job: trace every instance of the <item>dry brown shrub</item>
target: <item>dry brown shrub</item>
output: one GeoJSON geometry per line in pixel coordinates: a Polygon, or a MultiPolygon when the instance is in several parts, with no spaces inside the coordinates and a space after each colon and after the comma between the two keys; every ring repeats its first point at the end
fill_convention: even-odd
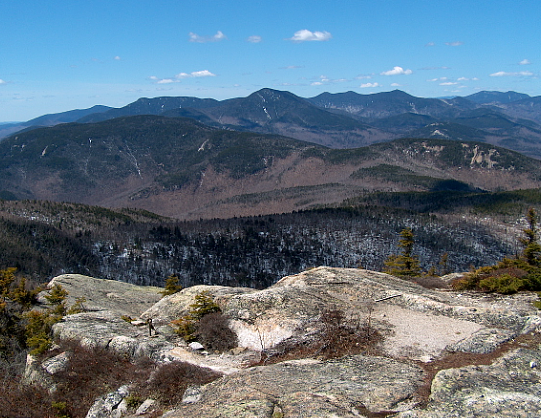
{"type": "Polygon", "coordinates": [[[42,418],[55,417],[56,415],[51,405],[52,399],[48,392],[43,388],[21,384],[15,380],[10,380],[3,383],[0,387],[0,418],[42,418]]]}
{"type": "Polygon", "coordinates": [[[415,283],[428,289],[449,289],[450,285],[444,280],[437,276],[422,276],[415,279],[415,283]]]}
{"type": "Polygon", "coordinates": [[[173,406],[179,404],[182,400],[183,394],[188,387],[194,385],[201,385],[209,383],[219,378],[222,374],[210,369],[197,366],[183,362],[172,362],[163,365],[157,369],[143,387],[141,387],[141,394],[143,398],[150,397],[158,400],[162,406],[173,406]]]}
{"type": "Polygon", "coordinates": [[[127,383],[146,380],[150,374],[152,368],[142,369],[129,361],[125,356],[118,355],[100,347],[91,348],[83,347],[77,343],[67,341],[62,343],[62,350],[69,352],[69,361],[66,369],[53,375],[58,390],[54,393],[54,401],[66,402],[66,411],[72,417],[84,417],[96,399],[100,396],[115,390],[127,383]]]}
{"type": "Polygon", "coordinates": [[[320,318],[323,324],[322,332],[309,340],[302,340],[288,339],[278,344],[274,348],[263,353],[261,360],[253,365],[273,364],[281,361],[314,357],[326,359],[336,358],[349,355],[364,353],[384,337],[370,325],[370,316],[363,324],[359,320],[347,318],[343,312],[335,308],[324,311],[320,318]]]}
{"type": "Polygon", "coordinates": [[[229,326],[228,320],[226,316],[219,312],[208,314],[201,318],[196,327],[196,331],[197,341],[201,343],[206,349],[220,352],[224,352],[237,346],[238,340],[236,335],[229,326]]]}

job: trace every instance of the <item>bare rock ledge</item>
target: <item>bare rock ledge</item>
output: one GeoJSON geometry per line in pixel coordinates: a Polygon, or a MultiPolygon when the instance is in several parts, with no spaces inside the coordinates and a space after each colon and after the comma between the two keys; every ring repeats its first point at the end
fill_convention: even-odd
{"type": "Polygon", "coordinates": [[[522,293],[510,296],[431,290],[386,274],[366,270],[320,267],[284,278],[269,288],[262,290],[216,286],[194,286],[162,299],[157,288],[147,288],[70,274],[57,277],[50,284],[60,283],[70,294],[70,304],[78,297],[85,297],[88,312],[68,316],[54,327],[55,337],[75,339],[88,346],[102,346],[134,357],[147,356],[159,361],[183,360],[222,371],[225,376],[202,388],[191,388],[186,402],[163,416],[174,417],[309,417],[320,416],[347,417],[395,415],[402,418],[524,416],[541,415],[541,352],[537,345],[500,351],[502,347],[523,335],[537,336],[541,330],[541,319],[531,302],[538,297],[533,293],[522,293]],[[301,339],[316,335],[321,326],[319,316],[328,308],[337,308],[362,321],[367,321],[386,338],[377,347],[377,356],[368,353],[327,361],[308,359],[284,362],[272,365],[246,368],[247,363],[286,339],[301,339]],[[193,352],[171,331],[170,322],[186,314],[195,295],[202,290],[209,291],[228,317],[239,341],[239,349],[222,355],[203,355],[193,352]],[[422,365],[442,359],[451,352],[484,355],[501,352],[489,365],[471,365],[439,371],[433,379],[430,397],[421,394],[432,378],[422,365]],[[137,326],[122,319],[122,315],[135,317],[143,322],[150,317],[159,333],[150,337],[145,326],[137,326]]]}

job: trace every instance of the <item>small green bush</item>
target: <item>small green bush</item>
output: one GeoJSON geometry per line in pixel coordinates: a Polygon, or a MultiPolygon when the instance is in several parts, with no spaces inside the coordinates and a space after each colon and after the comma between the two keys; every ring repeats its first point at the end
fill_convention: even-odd
{"type": "Polygon", "coordinates": [[[130,394],[124,399],[126,403],[127,407],[133,410],[137,409],[143,402],[142,397],[134,394],[130,394]]]}
{"type": "Polygon", "coordinates": [[[221,312],[220,306],[216,304],[210,292],[208,291],[203,291],[195,295],[194,299],[194,303],[190,305],[189,313],[183,317],[173,321],[171,323],[175,328],[175,332],[181,336],[186,342],[191,342],[196,340],[197,326],[200,320],[206,315],[214,313],[221,312]]]}
{"type": "Polygon", "coordinates": [[[489,277],[480,281],[478,286],[482,289],[485,289],[491,292],[497,292],[503,294],[512,294],[517,292],[520,290],[527,288],[527,281],[518,277],[507,274],[502,275],[489,277]]]}

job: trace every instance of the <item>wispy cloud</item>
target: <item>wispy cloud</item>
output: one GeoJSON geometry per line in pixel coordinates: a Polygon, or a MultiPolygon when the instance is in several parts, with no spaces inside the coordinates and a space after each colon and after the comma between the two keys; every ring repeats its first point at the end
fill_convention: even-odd
{"type": "Polygon", "coordinates": [[[425,44],[426,47],[430,47],[435,46],[435,43],[433,42],[427,42],[429,43],[425,44]]]}
{"type": "Polygon", "coordinates": [[[394,87],[402,87],[402,85],[398,83],[392,83],[391,86],[394,87]]]}
{"type": "Polygon", "coordinates": [[[116,55],[113,59],[117,61],[120,61],[121,59],[121,57],[117,55],[117,57],[116,55]]]}
{"type": "Polygon", "coordinates": [[[195,33],[191,32],[189,34],[189,42],[202,43],[215,42],[224,40],[226,37],[221,31],[217,31],[216,35],[210,36],[201,36],[195,33]]]}
{"type": "Polygon", "coordinates": [[[331,79],[325,75],[321,75],[319,81],[317,81],[313,82],[309,85],[316,86],[327,84],[330,84],[341,83],[349,81],[349,80],[344,78],[338,79],[331,79]]]}
{"type": "Polygon", "coordinates": [[[207,70],[203,70],[201,71],[197,71],[189,73],[186,73],[182,72],[176,75],[175,78],[179,79],[190,78],[209,77],[213,77],[216,75],[207,70]]]}
{"type": "Polygon", "coordinates": [[[317,41],[326,41],[331,40],[332,36],[329,32],[325,31],[321,32],[322,31],[317,31],[313,32],[306,29],[296,31],[293,37],[286,39],[294,42],[317,41]]]}
{"type": "Polygon", "coordinates": [[[5,82],[7,81],[2,80],[1,78],[0,81],[0,85],[8,84],[5,82]]]}
{"type": "Polygon", "coordinates": [[[450,69],[450,67],[444,66],[437,67],[435,66],[433,67],[423,67],[418,69],[421,70],[446,70],[450,69]]]}
{"type": "Polygon", "coordinates": [[[413,73],[411,69],[406,69],[405,71],[402,67],[396,66],[391,70],[387,71],[381,73],[381,75],[391,76],[394,75],[409,75],[413,73]]]}
{"type": "Polygon", "coordinates": [[[256,35],[252,35],[247,38],[247,42],[254,43],[260,43],[262,40],[261,36],[256,35]]]}
{"type": "Polygon", "coordinates": [[[360,88],[373,88],[380,87],[382,86],[378,83],[377,82],[373,83],[364,83],[360,85],[360,88]]]}
{"type": "Polygon", "coordinates": [[[454,47],[463,45],[464,43],[460,41],[455,41],[453,42],[447,42],[444,44],[448,46],[452,46],[454,47]]]}
{"type": "Polygon", "coordinates": [[[526,59],[524,59],[518,63],[520,64],[518,65],[529,65],[531,64],[530,60],[526,59]]]}
{"type": "Polygon", "coordinates": [[[444,86],[447,86],[456,85],[459,83],[457,82],[453,82],[447,81],[449,82],[443,82],[438,85],[444,86]]]}
{"type": "Polygon", "coordinates": [[[508,72],[501,71],[494,73],[490,74],[491,77],[495,77],[514,76],[520,76],[527,77],[535,75],[532,72],[528,71],[512,72],[508,72]]]}
{"type": "Polygon", "coordinates": [[[159,78],[155,76],[148,77],[154,81],[158,84],[168,84],[181,82],[181,80],[188,78],[214,77],[216,75],[207,70],[203,70],[201,71],[197,71],[189,73],[182,72],[178,74],[173,77],[165,78],[159,78]]]}
{"type": "Polygon", "coordinates": [[[157,84],[168,84],[176,82],[174,79],[168,78],[166,79],[161,79],[157,80],[157,84]]]}

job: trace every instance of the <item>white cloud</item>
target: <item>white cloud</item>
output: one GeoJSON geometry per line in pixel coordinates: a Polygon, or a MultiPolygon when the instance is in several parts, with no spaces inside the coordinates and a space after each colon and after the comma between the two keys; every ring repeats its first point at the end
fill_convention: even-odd
{"type": "Polygon", "coordinates": [[[198,71],[190,73],[191,76],[194,77],[212,77],[216,76],[216,75],[207,70],[201,70],[203,71],[198,71]]]}
{"type": "Polygon", "coordinates": [[[261,36],[255,35],[254,35],[247,38],[247,41],[251,43],[260,43],[262,40],[261,36]]]}
{"type": "Polygon", "coordinates": [[[443,82],[438,85],[444,86],[448,86],[455,85],[459,84],[456,82],[443,82]]]}
{"type": "Polygon", "coordinates": [[[531,64],[530,60],[526,59],[524,59],[518,63],[520,64],[518,65],[529,65],[531,64]]]}
{"type": "Polygon", "coordinates": [[[469,79],[465,77],[460,77],[456,80],[459,81],[468,81],[469,79]]]}
{"type": "Polygon", "coordinates": [[[463,45],[463,42],[459,41],[454,41],[456,42],[446,42],[445,45],[450,46],[454,46],[454,47],[463,45]]]}
{"type": "Polygon", "coordinates": [[[216,35],[210,36],[201,36],[192,32],[189,33],[189,41],[191,42],[200,43],[215,42],[220,41],[224,39],[226,39],[226,37],[221,31],[217,31],[216,35]]]}
{"type": "Polygon", "coordinates": [[[216,76],[216,75],[207,70],[200,70],[202,71],[197,71],[189,73],[182,72],[170,78],[159,78],[155,76],[150,76],[149,79],[154,81],[158,84],[164,84],[177,83],[181,81],[182,79],[191,78],[212,77],[216,76]]]}
{"type": "Polygon", "coordinates": [[[360,80],[363,79],[370,79],[373,77],[370,75],[359,75],[361,76],[358,76],[355,78],[360,80]]]}
{"type": "Polygon", "coordinates": [[[364,83],[360,85],[360,88],[373,88],[382,86],[378,83],[377,82],[373,83],[364,83]]]}
{"type": "Polygon", "coordinates": [[[323,85],[323,83],[318,81],[319,82],[313,82],[312,81],[311,86],[316,86],[323,85]]]}
{"type": "Polygon", "coordinates": [[[398,83],[392,83],[391,86],[394,87],[401,87],[402,85],[398,83]]]}
{"type": "Polygon", "coordinates": [[[430,47],[435,46],[435,43],[433,42],[427,42],[429,43],[425,44],[426,47],[430,47]]]}
{"type": "Polygon", "coordinates": [[[448,77],[440,77],[438,78],[428,79],[427,81],[429,82],[444,81],[448,80],[448,77]]]}
{"type": "Polygon", "coordinates": [[[295,32],[293,37],[286,39],[294,42],[317,41],[327,41],[333,37],[329,32],[325,31],[322,32],[320,31],[311,32],[311,31],[305,29],[295,32]]]}
{"type": "Polygon", "coordinates": [[[197,71],[189,73],[186,73],[182,72],[176,75],[175,76],[176,79],[195,78],[204,77],[212,77],[216,75],[207,70],[203,70],[201,71],[197,71]]]}
{"type": "Polygon", "coordinates": [[[535,75],[533,73],[529,71],[513,72],[508,72],[501,71],[494,73],[490,74],[491,77],[513,76],[531,76],[535,75]]]}
{"type": "Polygon", "coordinates": [[[0,79],[0,85],[7,84],[4,80],[0,79]]]}
{"type": "Polygon", "coordinates": [[[117,55],[117,56],[114,57],[114,60],[120,61],[121,59],[121,57],[117,55]]]}
{"type": "Polygon", "coordinates": [[[402,67],[396,66],[391,70],[387,71],[381,73],[381,75],[385,75],[389,76],[394,75],[408,75],[412,74],[412,70],[408,69],[404,70],[402,67]]]}

